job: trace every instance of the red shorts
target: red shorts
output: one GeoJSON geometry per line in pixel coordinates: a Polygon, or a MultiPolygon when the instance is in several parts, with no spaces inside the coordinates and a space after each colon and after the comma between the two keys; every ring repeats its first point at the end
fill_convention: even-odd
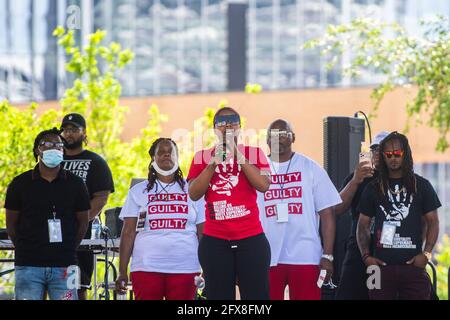
{"type": "Polygon", "coordinates": [[[194,300],[196,291],[196,287],[194,281],[195,276],[199,275],[198,273],[192,274],[174,274],[145,272],[131,272],[131,279],[136,299],[137,300],[194,300]]]}
{"type": "Polygon", "coordinates": [[[318,265],[293,265],[279,264],[279,265],[270,269],[270,296],[271,300],[284,300],[286,286],[289,285],[289,296],[290,300],[321,300],[321,290],[317,285],[317,281],[320,273],[318,265]]]}

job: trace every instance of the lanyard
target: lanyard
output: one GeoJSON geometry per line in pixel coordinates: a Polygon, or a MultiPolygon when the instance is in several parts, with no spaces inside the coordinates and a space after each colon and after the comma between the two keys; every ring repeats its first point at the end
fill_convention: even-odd
{"type": "Polygon", "coordinates": [[[161,184],[159,180],[157,180],[157,185],[159,185],[162,189],[159,193],[157,189],[156,192],[157,196],[158,195],[164,192],[167,194],[169,194],[168,188],[169,189],[176,183],[175,181],[169,184],[165,187],[161,184]]]}
{"type": "Polygon", "coordinates": [[[53,207],[53,212],[52,210],[53,217],[54,222],[56,219],[56,209],[54,204],[53,207]]]}
{"type": "MultiPolygon", "coordinates": [[[[293,156],[294,158],[295,153],[293,153],[289,161],[289,163],[285,174],[286,176],[289,172],[290,167],[292,162],[293,156]]],[[[280,174],[276,171],[274,166],[272,162],[271,163],[272,168],[275,173],[275,175],[276,175],[280,174]]],[[[285,183],[281,184],[280,182],[280,186],[281,192],[283,192],[285,183]]]]}

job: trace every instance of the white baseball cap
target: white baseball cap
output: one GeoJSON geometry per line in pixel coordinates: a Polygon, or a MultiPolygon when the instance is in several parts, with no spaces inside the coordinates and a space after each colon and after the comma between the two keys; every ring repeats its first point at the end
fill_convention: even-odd
{"type": "Polygon", "coordinates": [[[390,134],[390,132],[384,131],[381,132],[377,134],[372,142],[371,146],[370,146],[371,148],[375,146],[380,145],[383,140],[390,134]]]}

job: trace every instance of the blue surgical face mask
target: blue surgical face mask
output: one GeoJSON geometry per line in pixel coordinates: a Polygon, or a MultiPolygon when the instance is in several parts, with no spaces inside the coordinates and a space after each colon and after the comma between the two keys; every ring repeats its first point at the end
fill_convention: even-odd
{"type": "Polygon", "coordinates": [[[41,158],[43,162],[47,167],[52,169],[55,168],[61,164],[63,160],[63,153],[61,150],[53,149],[51,150],[47,150],[43,152],[42,158],[41,158]]]}

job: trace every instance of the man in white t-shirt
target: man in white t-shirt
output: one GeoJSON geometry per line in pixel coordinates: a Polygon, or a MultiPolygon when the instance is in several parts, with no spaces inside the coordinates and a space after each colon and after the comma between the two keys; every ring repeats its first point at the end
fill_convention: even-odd
{"type": "Polygon", "coordinates": [[[284,120],[277,120],[271,124],[268,130],[268,143],[271,153],[269,160],[272,172],[272,182],[268,192],[258,194],[258,201],[260,209],[260,215],[264,230],[271,246],[270,294],[272,300],[283,300],[286,286],[289,286],[290,300],[321,300],[321,290],[318,285],[318,281],[321,270],[326,270],[327,274],[324,283],[328,282],[333,272],[333,252],[336,226],[333,207],[341,202],[340,196],[325,170],[312,160],[301,154],[292,151],[292,145],[295,141],[295,135],[289,123],[284,120]],[[320,224],[323,238],[323,248],[319,231],[320,224]]]}

